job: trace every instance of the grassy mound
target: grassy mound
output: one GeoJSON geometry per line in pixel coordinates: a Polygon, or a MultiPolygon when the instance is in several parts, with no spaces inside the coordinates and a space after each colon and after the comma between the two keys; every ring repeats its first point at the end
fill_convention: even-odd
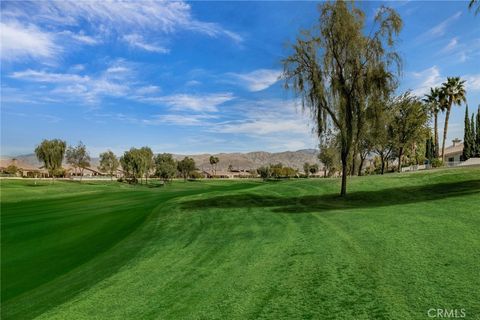
{"type": "Polygon", "coordinates": [[[2,181],[2,318],[13,319],[40,317],[46,319],[122,319],[261,318],[278,319],[307,318],[336,319],[425,319],[430,308],[465,309],[467,318],[480,317],[480,278],[477,273],[480,259],[480,168],[463,168],[419,173],[354,178],[350,180],[347,200],[338,198],[339,181],[334,179],[296,180],[264,183],[255,181],[206,181],[190,183],[177,182],[167,187],[126,186],[115,183],[99,183],[43,182],[36,186],[26,181],[2,181]]]}

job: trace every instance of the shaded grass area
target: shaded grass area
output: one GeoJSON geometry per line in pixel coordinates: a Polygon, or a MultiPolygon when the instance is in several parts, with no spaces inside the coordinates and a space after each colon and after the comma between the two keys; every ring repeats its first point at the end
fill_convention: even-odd
{"type": "MultiPolygon", "coordinates": [[[[81,236],[76,243],[88,247],[82,255],[93,254],[85,261],[44,283],[31,288],[5,301],[1,315],[10,319],[38,317],[42,319],[351,319],[428,319],[427,310],[431,308],[465,308],[468,320],[480,318],[480,233],[480,167],[350,179],[348,199],[338,199],[339,181],[335,179],[294,180],[271,183],[228,181],[177,183],[165,188],[136,188],[118,184],[86,186],[65,184],[64,200],[59,196],[44,199],[43,204],[24,187],[12,186],[8,197],[2,196],[2,229],[5,210],[3,206],[11,206],[6,214],[19,214],[7,233],[20,237],[10,239],[14,245],[22,238],[20,231],[35,217],[49,228],[63,219],[74,219],[63,214],[62,207],[81,216],[104,211],[108,217],[85,220],[85,226],[100,230],[120,228],[123,219],[109,218],[108,207],[127,216],[133,211],[140,221],[128,234],[121,234],[99,251],[92,253],[99,239],[81,236]],[[97,209],[89,206],[86,193],[98,188],[97,209]],[[42,211],[43,206],[55,208],[42,211]],[[89,209],[81,210],[82,203],[89,209]]],[[[39,271],[30,271],[26,268],[34,282],[39,271]]],[[[7,251],[1,262],[12,259],[7,251]]],[[[128,227],[136,221],[126,217],[128,227]]],[[[54,245],[49,252],[54,256],[57,249],[54,245]]],[[[60,253],[69,256],[71,250],[60,253]]]]}
{"type": "Polygon", "coordinates": [[[214,208],[232,208],[255,207],[263,208],[270,207],[276,212],[296,213],[330,211],[332,210],[372,208],[397,205],[401,205],[425,201],[432,201],[454,197],[473,195],[478,195],[480,192],[480,179],[474,179],[470,180],[438,183],[429,185],[395,187],[372,191],[351,191],[345,199],[335,193],[331,193],[316,195],[307,195],[303,196],[293,195],[289,196],[281,195],[267,195],[251,193],[213,197],[207,199],[195,200],[183,203],[183,209],[214,208]]]}

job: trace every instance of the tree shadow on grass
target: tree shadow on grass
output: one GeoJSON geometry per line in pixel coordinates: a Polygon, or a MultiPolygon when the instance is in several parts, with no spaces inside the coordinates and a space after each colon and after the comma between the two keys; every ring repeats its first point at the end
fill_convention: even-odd
{"type": "Polygon", "coordinates": [[[413,203],[437,200],[474,194],[480,194],[480,179],[416,186],[406,186],[370,191],[358,191],[350,192],[346,198],[342,198],[336,193],[318,195],[296,196],[275,196],[254,194],[250,193],[220,196],[211,198],[187,201],[182,204],[183,208],[189,210],[196,210],[204,208],[246,208],[250,207],[267,208],[275,208],[271,211],[277,212],[290,213],[300,213],[347,209],[380,207],[413,203]]]}

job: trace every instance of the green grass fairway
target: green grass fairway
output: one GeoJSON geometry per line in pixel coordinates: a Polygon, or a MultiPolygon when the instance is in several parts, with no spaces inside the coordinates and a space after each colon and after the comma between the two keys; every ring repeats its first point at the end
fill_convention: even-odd
{"type": "Polygon", "coordinates": [[[348,199],[337,198],[340,180],[334,179],[309,179],[274,182],[246,181],[226,181],[176,182],[168,186],[131,186],[114,182],[63,182],[1,181],[1,282],[2,319],[364,319],[428,319],[428,309],[465,309],[467,319],[480,319],[480,167],[380,176],[350,178],[348,199]]]}

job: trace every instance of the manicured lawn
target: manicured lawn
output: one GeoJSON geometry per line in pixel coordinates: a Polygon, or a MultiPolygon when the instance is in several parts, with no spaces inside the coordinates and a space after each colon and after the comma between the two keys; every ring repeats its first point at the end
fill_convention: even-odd
{"type": "Polygon", "coordinates": [[[63,182],[1,181],[1,281],[2,319],[188,319],[428,319],[427,312],[430,308],[465,309],[467,319],[480,319],[480,167],[405,174],[351,178],[348,199],[338,199],[339,181],[335,179],[316,179],[273,182],[246,181],[226,181],[176,182],[168,186],[132,186],[111,182],[83,183],[63,182]]]}

